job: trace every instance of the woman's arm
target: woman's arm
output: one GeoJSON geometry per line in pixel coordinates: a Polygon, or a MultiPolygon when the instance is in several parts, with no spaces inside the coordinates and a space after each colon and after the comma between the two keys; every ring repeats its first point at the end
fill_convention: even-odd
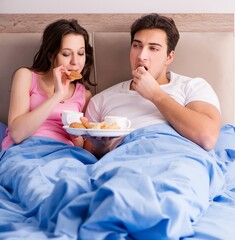
{"type": "MultiPolygon", "coordinates": [[[[55,93],[43,103],[36,108],[32,111],[30,111],[30,90],[32,82],[32,72],[25,68],[21,68],[15,72],[13,78],[11,92],[9,113],[8,120],[8,124],[10,135],[12,139],[15,143],[19,143],[32,135],[48,117],[57,104],[62,100],[67,91],[62,88],[69,86],[62,86],[61,80],[56,79],[57,83],[55,85],[55,93]]],[[[59,69],[56,70],[59,71],[59,69]]]]}
{"type": "Polygon", "coordinates": [[[85,95],[85,97],[86,101],[84,106],[82,112],[85,114],[87,107],[88,104],[92,96],[91,92],[88,90],[86,90],[85,95]]]}

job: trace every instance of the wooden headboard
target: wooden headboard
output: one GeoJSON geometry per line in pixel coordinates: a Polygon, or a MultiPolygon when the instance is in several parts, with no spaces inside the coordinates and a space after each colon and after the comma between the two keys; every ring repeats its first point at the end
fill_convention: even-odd
{"type": "MultiPolygon", "coordinates": [[[[130,78],[129,54],[130,40],[129,30],[132,22],[144,14],[128,14],[123,14],[0,14],[0,46],[1,50],[0,69],[0,122],[7,123],[7,119],[11,81],[11,77],[15,69],[22,66],[30,66],[34,55],[39,45],[41,34],[46,25],[60,18],[77,19],[80,24],[87,29],[91,37],[91,43],[94,48],[95,66],[93,77],[98,84],[96,88],[92,89],[94,94],[116,83],[130,78]]],[[[219,98],[221,105],[223,123],[229,123],[234,124],[235,107],[234,102],[234,14],[163,14],[174,19],[181,35],[176,51],[175,60],[171,66],[171,70],[183,75],[203,77],[213,86],[219,98]]]]}
{"type": "MultiPolygon", "coordinates": [[[[0,33],[41,33],[45,27],[45,26],[54,21],[61,18],[71,19],[72,18],[78,19],[79,23],[84,27],[90,32],[129,32],[130,26],[135,19],[143,15],[143,13],[133,14],[128,14],[123,14],[0,14],[0,33]]],[[[234,18],[233,14],[163,14],[166,16],[173,18],[180,32],[233,32],[234,28],[234,18]]]]}

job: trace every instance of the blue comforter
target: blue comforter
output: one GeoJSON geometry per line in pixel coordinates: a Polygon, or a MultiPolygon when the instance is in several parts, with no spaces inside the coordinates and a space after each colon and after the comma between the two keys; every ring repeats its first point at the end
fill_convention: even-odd
{"type": "Polygon", "coordinates": [[[169,125],[161,124],[137,130],[127,136],[118,148],[107,154],[98,161],[93,155],[82,149],[70,146],[44,138],[34,137],[27,140],[22,144],[14,146],[5,151],[1,152],[0,171],[0,200],[0,239],[79,239],[84,240],[155,239],[177,239],[194,235],[193,226],[207,210],[212,200],[224,191],[225,185],[226,164],[212,151],[208,152],[178,134],[169,125]]]}

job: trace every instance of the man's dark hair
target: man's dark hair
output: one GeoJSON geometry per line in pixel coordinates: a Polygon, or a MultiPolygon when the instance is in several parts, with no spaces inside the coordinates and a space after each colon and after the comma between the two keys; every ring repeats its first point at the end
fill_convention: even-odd
{"type": "Polygon", "coordinates": [[[152,14],[145,15],[141,17],[134,22],[131,27],[131,43],[133,42],[135,34],[139,31],[147,29],[159,29],[163,30],[166,34],[167,36],[167,54],[169,55],[172,50],[175,50],[175,48],[178,42],[180,36],[177,28],[173,19],[165,16],[160,15],[156,13],[152,13],[152,14]]]}

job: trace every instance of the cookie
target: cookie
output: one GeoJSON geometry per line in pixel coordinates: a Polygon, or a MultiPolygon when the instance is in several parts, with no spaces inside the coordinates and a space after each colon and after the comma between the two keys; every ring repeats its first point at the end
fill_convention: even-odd
{"type": "Polygon", "coordinates": [[[70,76],[69,74],[68,79],[72,81],[77,80],[82,78],[82,76],[79,72],[73,71],[71,71],[70,76]]]}
{"type": "Polygon", "coordinates": [[[69,124],[69,127],[72,128],[84,128],[85,130],[85,126],[81,123],[77,122],[71,122],[73,123],[69,124]]]}

